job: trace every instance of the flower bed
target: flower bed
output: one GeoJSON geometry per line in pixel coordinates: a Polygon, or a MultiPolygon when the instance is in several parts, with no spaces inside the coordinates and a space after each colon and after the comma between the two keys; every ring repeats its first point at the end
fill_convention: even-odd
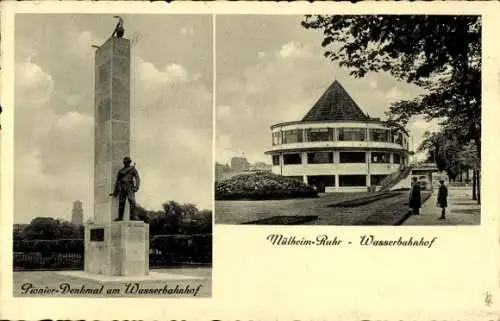
{"type": "Polygon", "coordinates": [[[312,187],[297,180],[274,174],[267,172],[259,172],[257,173],[238,175],[223,181],[215,183],[215,200],[265,200],[280,199],[297,198],[316,197],[317,193],[312,187]]]}

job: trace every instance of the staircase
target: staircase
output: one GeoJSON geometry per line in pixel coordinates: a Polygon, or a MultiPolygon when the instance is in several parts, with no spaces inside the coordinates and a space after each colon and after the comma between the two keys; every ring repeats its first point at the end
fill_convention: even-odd
{"type": "Polygon", "coordinates": [[[386,192],[388,191],[402,180],[406,178],[410,174],[412,169],[413,169],[414,165],[408,165],[410,166],[403,167],[401,168],[397,171],[389,175],[381,181],[380,187],[378,191],[379,192],[386,192]]]}

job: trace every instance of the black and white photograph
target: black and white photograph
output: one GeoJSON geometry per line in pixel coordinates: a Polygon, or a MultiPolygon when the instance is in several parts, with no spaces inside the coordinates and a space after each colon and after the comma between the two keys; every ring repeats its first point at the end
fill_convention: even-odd
{"type": "Polygon", "coordinates": [[[13,296],[129,297],[211,297],[213,172],[213,15],[117,14],[15,14],[15,64],[13,270],[13,296]]]}
{"type": "Polygon", "coordinates": [[[294,225],[480,225],[481,188],[481,15],[222,15],[216,19],[216,71],[215,224],[294,225]]]}

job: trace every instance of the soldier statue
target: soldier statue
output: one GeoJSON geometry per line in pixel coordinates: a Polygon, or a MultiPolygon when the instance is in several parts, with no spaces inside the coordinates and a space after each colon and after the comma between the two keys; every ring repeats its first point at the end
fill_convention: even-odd
{"type": "Polygon", "coordinates": [[[130,157],[125,157],[123,160],[124,167],[118,171],[114,189],[113,193],[109,195],[111,196],[118,197],[119,205],[119,217],[114,221],[122,221],[124,213],[125,205],[127,198],[129,203],[130,209],[130,220],[135,220],[135,209],[136,205],[135,198],[135,194],[139,189],[140,184],[140,180],[138,172],[135,166],[131,166],[131,162],[132,162],[130,157]]]}
{"type": "Polygon", "coordinates": [[[124,23],[123,19],[119,16],[115,16],[113,17],[118,19],[118,22],[111,36],[112,37],[122,38],[124,35],[125,30],[124,27],[124,23]]]}

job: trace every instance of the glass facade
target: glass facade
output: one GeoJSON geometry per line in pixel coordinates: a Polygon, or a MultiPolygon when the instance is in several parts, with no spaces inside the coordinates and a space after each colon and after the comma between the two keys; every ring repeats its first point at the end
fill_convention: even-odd
{"type": "Polygon", "coordinates": [[[298,129],[296,130],[288,130],[283,132],[283,144],[286,144],[303,142],[302,129],[298,129]]]}
{"type": "Polygon", "coordinates": [[[366,153],[364,152],[339,152],[339,159],[340,163],[365,163],[366,161],[366,153]]]}
{"type": "Polygon", "coordinates": [[[278,155],[273,155],[272,158],[272,162],[273,166],[279,166],[280,164],[280,156],[278,155]]]}
{"type": "Polygon", "coordinates": [[[272,142],[273,146],[276,145],[280,145],[282,143],[281,138],[281,132],[275,132],[273,133],[272,134],[272,142]]]}
{"type": "Polygon", "coordinates": [[[333,141],[334,139],[334,129],[332,128],[310,128],[305,130],[306,134],[306,141],[314,142],[317,141],[333,141]]]}
{"type": "Polygon", "coordinates": [[[374,163],[390,163],[390,153],[384,152],[372,152],[371,155],[371,162],[374,163]]]}
{"type": "Polygon", "coordinates": [[[370,139],[371,141],[384,142],[391,142],[390,132],[389,130],[381,129],[370,129],[370,139]]]}
{"type": "Polygon", "coordinates": [[[365,141],[366,137],[366,130],[363,128],[339,128],[338,131],[338,137],[339,141],[365,141]]]}
{"type": "Polygon", "coordinates": [[[400,164],[401,162],[401,154],[399,153],[393,153],[393,164],[400,164]]]}
{"type": "Polygon", "coordinates": [[[334,161],[333,156],[333,152],[309,152],[311,153],[307,153],[307,163],[310,164],[316,164],[333,163],[334,161]]]}
{"type": "Polygon", "coordinates": [[[367,130],[366,128],[308,128],[304,129],[296,129],[277,132],[272,132],[272,144],[275,145],[295,143],[306,142],[310,142],[333,141],[337,140],[342,141],[369,141],[395,143],[401,145],[406,148],[408,147],[408,141],[402,132],[398,130],[392,131],[388,129],[375,129],[371,128],[367,130]]]}
{"type": "Polygon", "coordinates": [[[366,186],[366,175],[339,175],[339,186],[342,187],[359,187],[366,186]]]}
{"type": "Polygon", "coordinates": [[[308,185],[315,187],[318,192],[325,192],[325,187],[334,187],[335,185],[335,175],[313,175],[311,176],[307,176],[307,179],[308,185]]]}
{"type": "Polygon", "coordinates": [[[296,153],[292,154],[284,154],[283,157],[283,164],[285,165],[302,164],[301,154],[299,153],[296,153]]]}

